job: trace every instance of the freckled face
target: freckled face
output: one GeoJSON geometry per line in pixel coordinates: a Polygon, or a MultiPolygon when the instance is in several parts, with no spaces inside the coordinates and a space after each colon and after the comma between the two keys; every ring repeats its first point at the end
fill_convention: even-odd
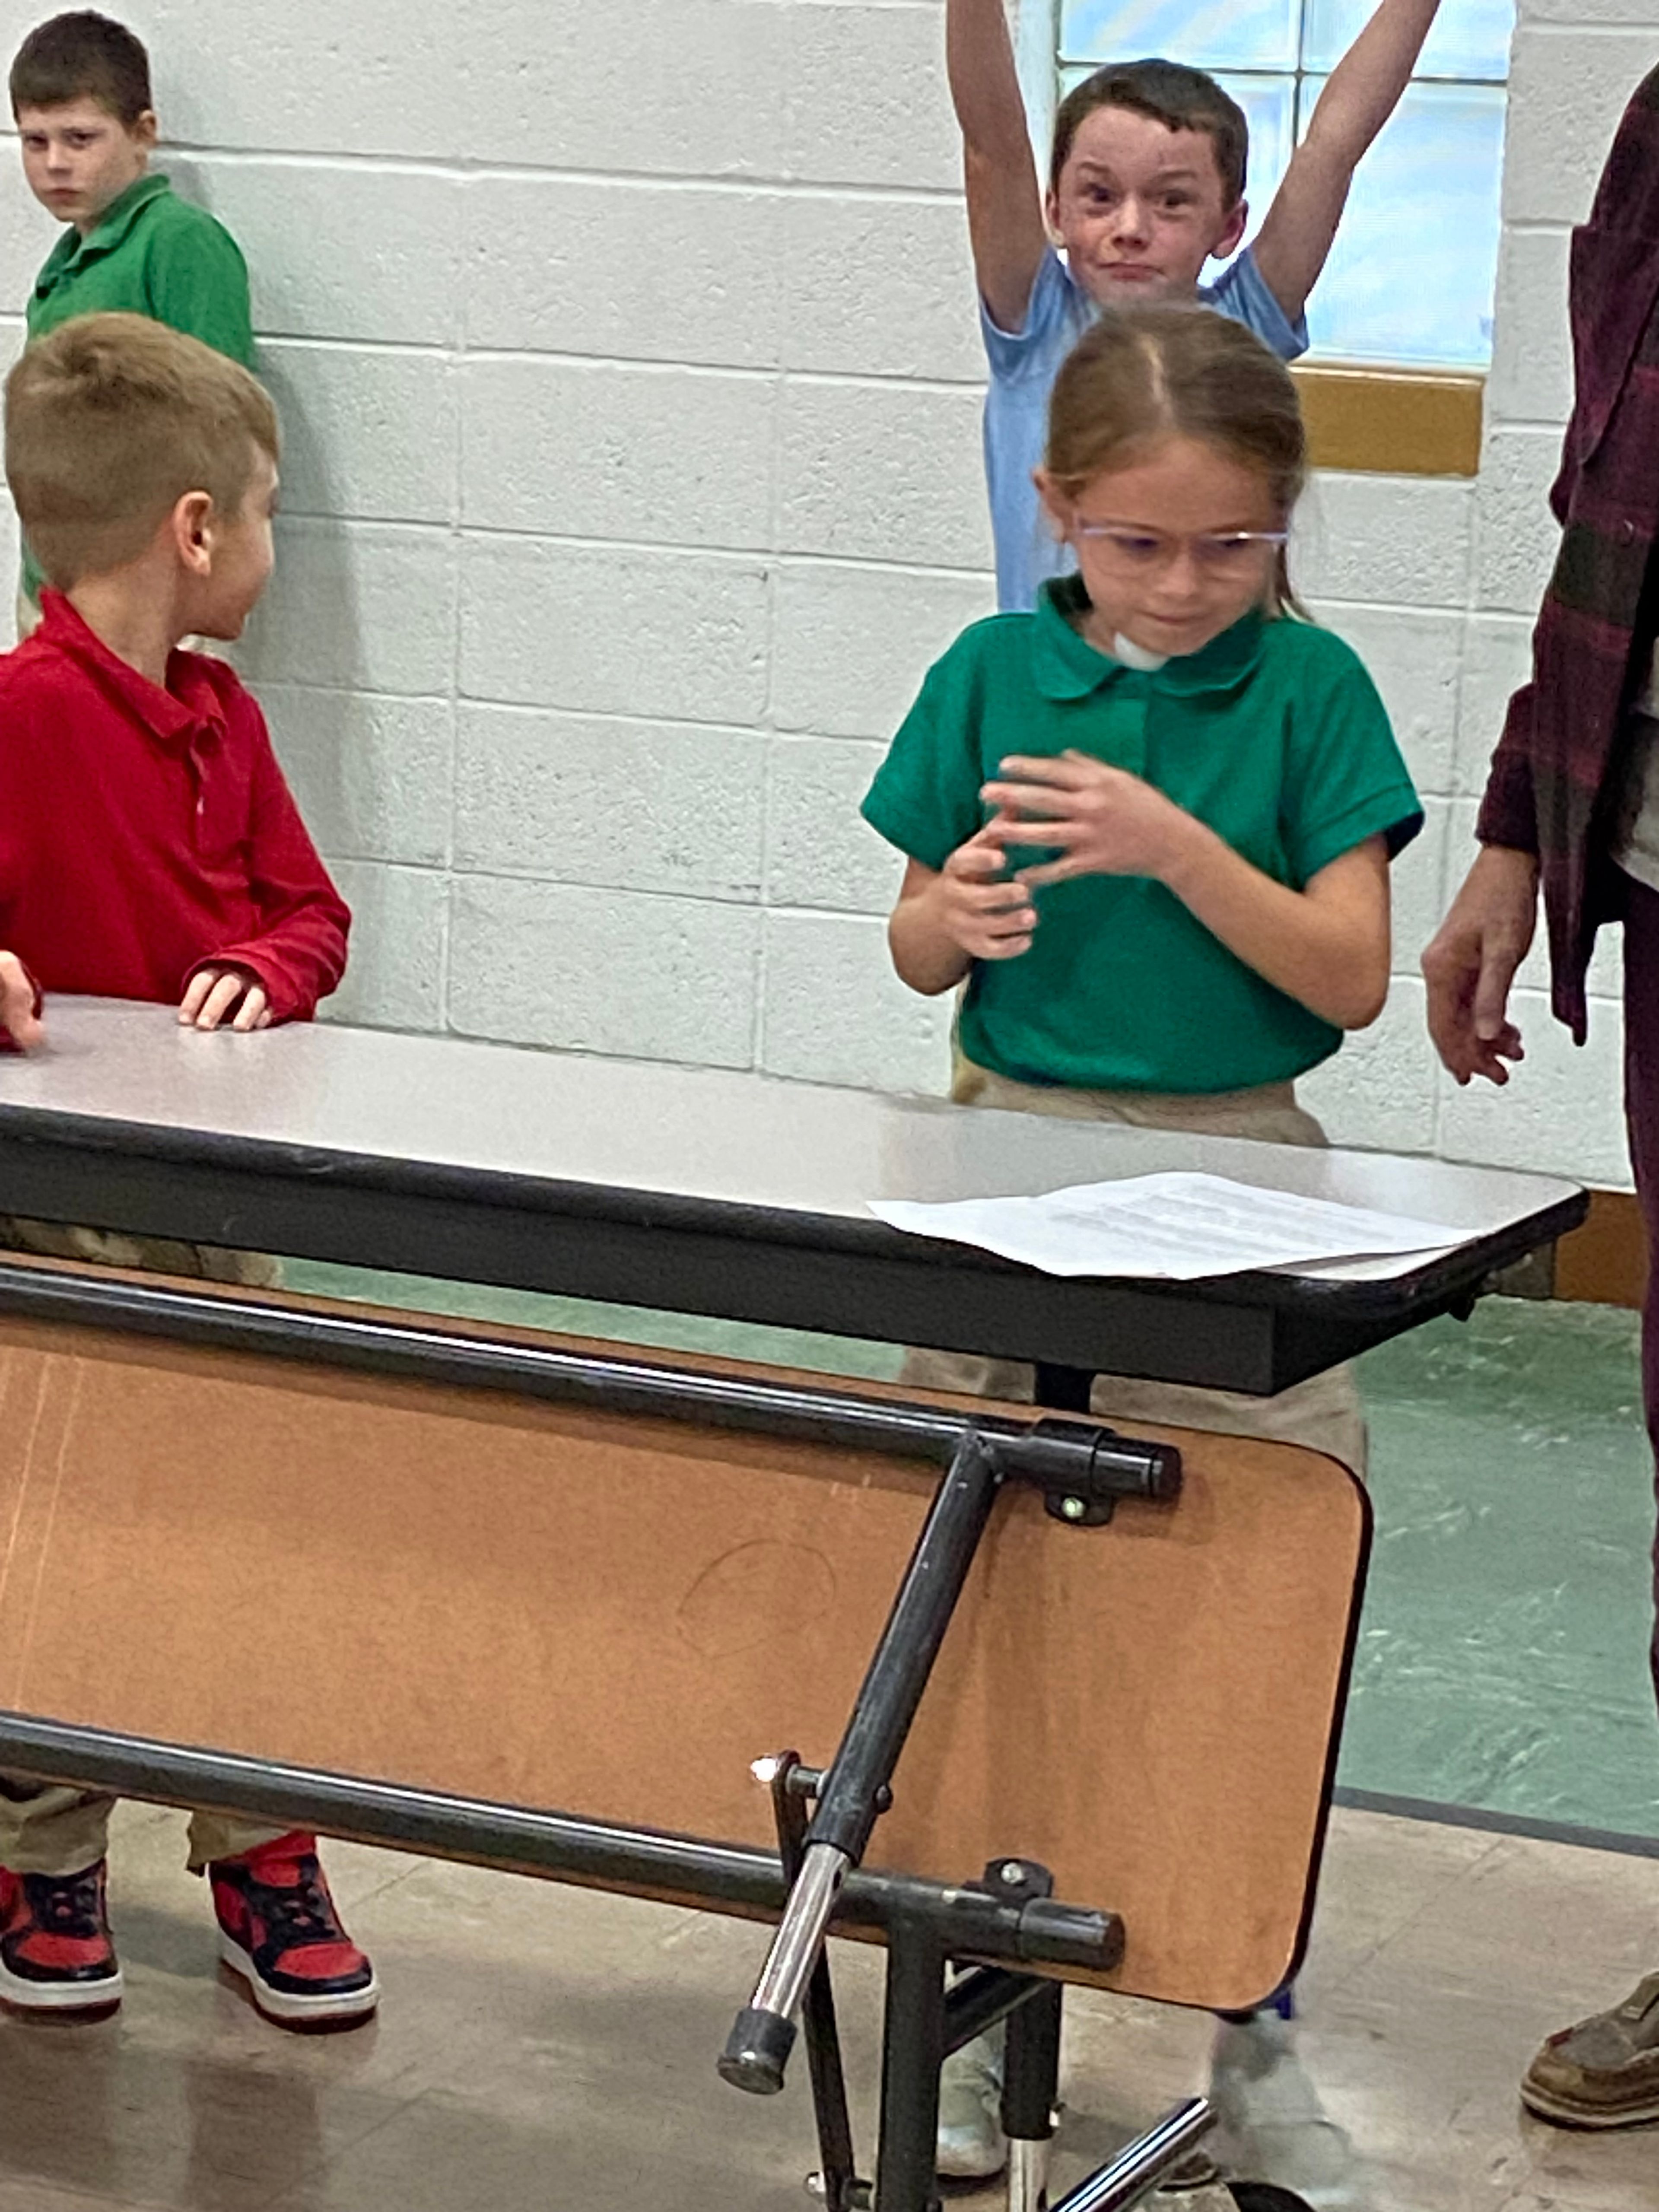
{"type": "Polygon", "coordinates": [[[1212,137],[1201,131],[1172,130],[1153,118],[1124,108],[1103,106],[1091,112],[1080,124],[1047,208],[1048,219],[1077,280],[1099,305],[1146,303],[1187,297],[1195,287],[1208,258],[1231,252],[1243,235],[1247,212],[1243,201],[1229,205],[1212,137]]]}

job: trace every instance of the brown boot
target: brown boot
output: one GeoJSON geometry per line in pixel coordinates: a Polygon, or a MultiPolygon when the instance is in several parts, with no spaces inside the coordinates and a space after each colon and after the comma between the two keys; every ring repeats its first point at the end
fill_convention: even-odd
{"type": "Polygon", "coordinates": [[[1530,2112],[1554,2124],[1588,2129],[1611,2129],[1659,2122],[1659,1972],[1647,1976],[1624,2002],[1550,2037],[1534,2059],[1520,2087],[1522,2101],[1530,2112]]]}

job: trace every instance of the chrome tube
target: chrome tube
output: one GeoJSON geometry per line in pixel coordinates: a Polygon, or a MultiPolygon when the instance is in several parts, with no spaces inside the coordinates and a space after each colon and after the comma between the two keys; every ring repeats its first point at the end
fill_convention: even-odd
{"type": "Polygon", "coordinates": [[[1050,2146],[1050,2140],[1031,2141],[1010,2138],[1007,2174],[1007,2212],[1043,2212],[1047,2203],[1046,2185],[1050,2146]]]}
{"type": "Polygon", "coordinates": [[[1188,2154],[1215,2123],[1217,2114],[1206,2099],[1195,2098],[1175,2108],[1158,2123],[1066,2197],[1053,2212],[1129,2212],[1188,2154]]]}
{"type": "Polygon", "coordinates": [[[847,1854],[830,1844],[808,1844],[749,2005],[739,2014],[717,2067],[721,2078],[730,2084],[757,2094],[775,2094],[783,2087],[786,2065],[795,2039],[793,2020],[822,1950],[842,1885],[852,1863],[847,1854]]]}

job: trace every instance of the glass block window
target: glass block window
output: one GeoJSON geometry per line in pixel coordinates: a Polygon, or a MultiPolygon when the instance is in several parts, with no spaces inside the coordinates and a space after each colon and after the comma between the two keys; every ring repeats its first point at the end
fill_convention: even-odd
{"type": "MultiPolygon", "coordinates": [[[[1308,305],[1311,353],[1324,359],[1480,368],[1489,364],[1500,218],[1500,187],[1507,68],[1516,0],[1454,0],[1435,24],[1404,100],[1359,167],[1332,254],[1308,305]]],[[[1104,61],[1158,55],[1211,70],[1246,111],[1251,134],[1249,191],[1254,228],[1266,212],[1328,74],[1368,20],[1373,0],[1056,0],[1058,89],[1062,94],[1104,61]]]]}

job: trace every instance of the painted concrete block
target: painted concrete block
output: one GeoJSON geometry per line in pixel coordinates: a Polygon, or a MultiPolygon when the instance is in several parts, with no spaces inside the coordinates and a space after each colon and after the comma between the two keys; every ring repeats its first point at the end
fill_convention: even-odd
{"type": "Polygon", "coordinates": [[[772,912],[765,916],[765,962],[760,1064],[769,1073],[895,1093],[945,1094],[948,1089],[951,998],[924,999],[908,991],[891,972],[883,923],[873,918],[772,912]]]}
{"type": "Polygon", "coordinates": [[[1475,603],[1480,609],[1534,614],[1554,562],[1561,533],[1548,505],[1547,492],[1559,468],[1560,440],[1555,430],[1498,429],[1486,437],[1475,506],[1475,603]]]}
{"type": "Polygon", "coordinates": [[[991,562],[991,541],[979,441],[980,398],[973,390],[852,384],[790,378],[783,396],[779,462],[778,543],[781,551],[981,571],[991,562]]]}
{"type": "Polygon", "coordinates": [[[1504,728],[1510,697],[1530,678],[1532,620],[1525,616],[1476,615],[1470,619],[1466,637],[1460,689],[1455,755],[1456,787],[1476,795],[1484,791],[1492,756],[1504,728]]]}
{"type": "Polygon", "coordinates": [[[770,368],[780,360],[785,293],[795,273],[784,267],[782,241],[788,201],[777,192],[664,180],[544,175],[470,180],[463,198],[466,244],[463,278],[466,342],[474,347],[617,358],[770,368]]]}
{"type": "Polygon", "coordinates": [[[1346,640],[1359,655],[1381,694],[1410,770],[1420,790],[1442,793],[1451,788],[1453,741],[1464,620],[1461,614],[1366,607],[1340,601],[1319,602],[1310,608],[1318,620],[1346,640]]]}
{"type": "Polygon", "coordinates": [[[1407,976],[1395,981],[1384,1014],[1370,1029],[1348,1036],[1336,1054],[1297,1082],[1298,1098],[1322,1122],[1332,1142],[1339,1146],[1406,1152],[1427,1152],[1433,1147],[1437,1061],[1424,1024],[1422,985],[1407,976]]]}
{"type": "Polygon", "coordinates": [[[1581,222],[1587,216],[1596,180],[1623,108],[1653,62],[1651,29],[1601,30],[1587,36],[1573,28],[1523,25],[1516,36],[1512,53],[1503,210],[1506,222],[1581,222]]]}
{"type": "Polygon", "coordinates": [[[457,398],[452,364],[442,354],[266,340],[260,349],[260,371],[277,404],[283,428],[282,505],[287,514],[407,522],[451,523],[458,511],[459,440],[457,398]]]}
{"type": "Polygon", "coordinates": [[[1460,481],[1325,472],[1317,477],[1298,508],[1291,556],[1291,575],[1303,595],[1322,602],[1341,600],[1441,609],[1462,607],[1468,590],[1471,514],[1470,488],[1460,481]]]}
{"type": "Polygon", "coordinates": [[[283,161],[191,155],[167,162],[197,198],[228,226],[247,258],[255,329],[266,334],[433,346],[453,345],[460,332],[459,254],[463,184],[455,173],[337,164],[325,159],[283,161]]]}
{"type": "Polygon", "coordinates": [[[445,878],[437,872],[352,860],[340,862],[331,872],[354,914],[347,971],[340,990],[323,1006],[323,1018],[362,1025],[424,1031],[440,1028],[447,922],[445,878]]]}
{"type": "Polygon", "coordinates": [[[447,694],[453,672],[456,584],[453,541],[447,532],[432,528],[296,520],[278,524],[276,575],[250,622],[240,657],[255,685],[272,681],[415,695],[447,694]]]}
{"type": "Polygon", "coordinates": [[[752,907],[584,887],[473,876],[459,879],[454,889],[447,1009],[448,1027],[465,1035],[570,1049],[700,1064],[745,1066],[751,1063],[761,916],[752,907]]]}
{"type": "Polygon", "coordinates": [[[765,739],[755,732],[643,723],[467,704],[460,708],[455,797],[456,868],[714,899],[756,901],[760,895],[765,739]]]}
{"type": "Polygon", "coordinates": [[[259,20],[255,35],[246,10],[230,0],[151,0],[139,22],[153,58],[158,111],[167,135],[184,143],[296,153],[342,149],[355,155],[444,156],[457,144],[456,72],[465,48],[455,9],[444,0],[413,0],[395,9],[343,9],[331,0],[295,0],[259,20]]]}
{"type": "Polygon", "coordinates": [[[1598,1000],[1593,1009],[1588,1045],[1577,1049],[1565,1030],[1552,1019],[1541,994],[1517,992],[1512,1006],[1527,1047],[1527,1056],[1502,1090],[1477,1080],[1461,1091],[1443,1072],[1440,1077],[1437,1149],[1443,1157],[1560,1175],[1606,1188],[1628,1188],[1630,1176],[1622,1115],[1622,1023],[1617,1005],[1598,1000]]]}
{"type": "Polygon", "coordinates": [[[775,385],[764,377],[679,368],[518,359],[471,360],[462,368],[464,520],[475,527],[666,545],[763,548],[770,535],[775,385]]]}
{"type": "Polygon", "coordinates": [[[760,562],[733,556],[632,550],[485,536],[465,540],[461,615],[461,690],[469,697],[586,712],[738,725],[758,721],[765,704],[766,574],[760,562]]]}
{"type": "Polygon", "coordinates": [[[943,10],[931,0],[861,5],[861,0],[807,0],[783,9],[789,32],[785,153],[787,174],[814,182],[957,190],[961,181],[961,145],[945,82],[943,10]]]}
{"type": "Polygon", "coordinates": [[[875,193],[794,194],[784,200],[783,249],[788,275],[787,308],[782,325],[782,363],[790,369],[868,377],[913,377],[983,385],[986,372],[964,208],[957,200],[901,200],[875,193]]]}
{"type": "Polygon", "coordinates": [[[402,698],[271,683],[261,687],[260,696],[276,752],[313,840],[331,862],[358,860],[401,863],[411,867],[441,868],[449,859],[451,798],[455,747],[453,711],[447,699],[402,698]]]}
{"type": "Polygon", "coordinates": [[[551,27],[547,11],[526,0],[460,0],[454,17],[465,58],[459,83],[452,87],[452,143],[476,150],[495,166],[691,176],[778,176],[783,157],[786,58],[791,9],[766,0],[637,0],[623,27],[605,9],[565,9],[551,27]]]}
{"type": "Polygon", "coordinates": [[[780,728],[835,736],[890,738],[913,702],[927,670],[969,623],[994,611],[994,589],[988,575],[917,573],[896,577],[887,570],[823,562],[790,560],[778,563],[773,579],[772,717],[780,728]]]}
{"type": "Polygon", "coordinates": [[[1568,236],[1565,229],[1545,232],[1507,232],[1501,248],[1497,294],[1494,356],[1486,389],[1486,412],[1489,423],[1565,423],[1572,406],[1572,376],[1567,311],[1568,236]]]}
{"type": "Polygon", "coordinates": [[[771,743],[768,784],[765,898],[770,906],[826,909],[885,917],[890,913],[903,872],[903,859],[862,821],[858,807],[885,751],[880,744],[854,741],[779,737],[771,743]]]}

